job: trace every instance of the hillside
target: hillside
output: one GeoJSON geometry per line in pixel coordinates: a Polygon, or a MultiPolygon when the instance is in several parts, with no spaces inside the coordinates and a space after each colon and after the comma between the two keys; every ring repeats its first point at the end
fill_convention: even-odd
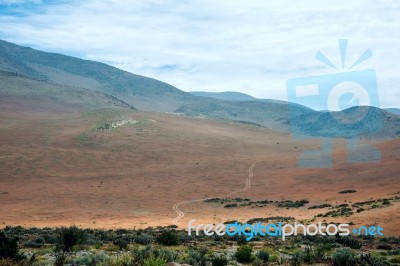
{"type": "Polygon", "coordinates": [[[282,130],[290,130],[288,119],[289,115],[289,106],[299,115],[305,114],[311,111],[311,110],[305,107],[291,104],[286,102],[278,103],[272,102],[250,101],[233,102],[231,101],[220,101],[215,99],[211,99],[207,101],[184,104],[184,105],[175,111],[191,116],[209,117],[213,118],[243,122],[250,122],[265,127],[282,130]]]}
{"type": "Polygon", "coordinates": [[[60,113],[69,112],[74,112],[99,109],[104,108],[113,108],[134,109],[134,107],[112,96],[100,92],[69,86],[51,84],[26,77],[17,75],[13,73],[2,71],[0,74],[0,112],[8,111],[19,112],[36,112],[49,113],[56,112],[60,113]]]}

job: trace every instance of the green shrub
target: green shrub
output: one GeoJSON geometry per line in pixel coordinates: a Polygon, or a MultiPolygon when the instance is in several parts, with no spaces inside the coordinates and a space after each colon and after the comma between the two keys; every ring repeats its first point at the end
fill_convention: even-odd
{"type": "Polygon", "coordinates": [[[350,248],[340,248],[339,250],[338,248],[332,256],[332,262],[334,266],[348,266],[355,265],[354,257],[352,253],[350,248]]]}
{"type": "Polygon", "coordinates": [[[16,266],[20,265],[19,263],[14,260],[7,258],[9,259],[3,259],[5,258],[1,259],[0,257],[0,266],[16,266]]]}
{"type": "Polygon", "coordinates": [[[327,244],[318,244],[313,251],[314,258],[314,262],[321,262],[325,260],[326,260],[326,251],[331,249],[329,245],[327,244]]]}
{"type": "Polygon", "coordinates": [[[158,243],[164,245],[168,246],[177,245],[179,244],[179,239],[176,233],[176,231],[168,230],[164,230],[156,239],[158,243]]]}
{"type": "Polygon", "coordinates": [[[187,260],[187,263],[190,265],[203,266],[207,266],[208,259],[206,255],[207,253],[207,249],[203,248],[199,248],[201,249],[193,249],[189,250],[189,256],[187,260]]]}
{"type": "Polygon", "coordinates": [[[226,257],[222,255],[218,256],[214,256],[211,261],[212,262],[212,266],[224,266],[228,265],[228,261],[226,257]]]}
{"type": "Polygon", "coordinates": [[[292,256],[290,260],[290,265],[295,266],[300,266],[303,259],[303,253],[299,251],[297,252],[295,252],[292,256]]]}
{"type": "Polygon", "coordinates": [[[88,253],[81,255],[75,259],[75,264],[79,265],[92,266],[101,265],[105,265],[107,262],[109,258],[108,257],[104,252],[99,252],[99,253],[92,254],[94,253],[88,253]]]}
{"type": "Polygon", "coordinates": [[[236,260],[239,262],[243,263],[247,263],[251,262],[253,258],[252,255],[252,247],[249,245],[244,245],[240,246],[235,254],[236,260]]]}
{"type": "Polygon", "coordinates": [[[23,255],[19,253],[18,243],[16,238],[9,238],[2,232],[0,232],[0,259],[12,259],[18,261],[24,259],[23,255]]]}
{"type": "Polygon", "coordinates": [[[154,249],[152,253],[157,258],[161,258],[165,260],[167,261],[165,262],[171,262],[175,261],[178,255],[177,253],[169,249],[159,248],[155,249],[154,249]]]}
{"type": "Polygon", "coordinates": [[[45,242],[44,238],[40,237],[37,237],[36,239],[28,241],[22,245],[24,246],[22,247],[29,248],[38,248],[42,247],[45,243],[45,242]]]}
{"type": "Polygon", "coordinates": [[[362,243],[356,238],[351,236],[343,237],[338,236],[336,239],[337,243],[343,244],[346,247],[348,247],[352,249],[360,249],[362,247],[362,243]]]}
{"type": "Polygon", "coordinates": [[[387,250],[391,250],[392,249],[391,245],[390,245],[387,243],[381,243],[377,245],[377,249],[387,250]]]}
{"type": "Polygon", "coordinates": [[[117,238],[117,239],[113,241],[113,244],[117,246],[118,246],[120,251],[125,250],[127,250],[127,248],[130,242],[128,239],[124,238],[117,238]]]}
{"type": "Polygon", "coordinates": [[[150,258],[145,260],[143,266],[165,266],[166,264],[166,260],[165,260],[161,258],[158,258],[152,257],[150,258]]]}
{"type": "Polygon", "coordinates": [[[153,256],[153,251],[150,245],[145,247],[141,248],[136,247],[131,250],[131,253],[133,257],[134,262],[138,264],[138,265],[142,265],[144,262],[146,260],[153,256]]]}
{"type": "Polygon", "coordinates": [[[77,245],[78,244],[82,244],[84,240],[84,232],[80,229],[74,226],[72,226],[67,228],[65,227],[59,228],[56,233],[57,235],[56,251],[66,252],[70,252],[73,246],[77,245]]]}
{"type": "Polygon", "coordinates": [[[261,250],[257,252],[256,255],[262,262],[268,262],[269,260],[269,253],[265,250],[261,250]]]}
{"type": "Polygon", "coordinates": [[[396,264],[400,264],[400,256],[397,256],[393,258],[389,261],[392,263],[396,264]]]}
{"type": "Polygon", "coordinates": [[[376,257],[372,257],[370,253],[362,253],[361,255],[356,258],[356,264],[359,265],[363,265],[382,266],[387,266],[391,264],[389,263],[384,259],[376,257]]]}
{"type": "Polygon", "coordinates": [[[152,236],[143,234],[142,235],[138,235],[134,237],[133,242],[137,244],[146,245],[150,244],[152,241],[152,236]]]}
{"type": "Polygon", "coordinates": [[[303,257],[303,261],[307,264],[313,264],[315,260],[315,254],[313,248],[309,246],[307,246],[304,250],[303,257]]]}

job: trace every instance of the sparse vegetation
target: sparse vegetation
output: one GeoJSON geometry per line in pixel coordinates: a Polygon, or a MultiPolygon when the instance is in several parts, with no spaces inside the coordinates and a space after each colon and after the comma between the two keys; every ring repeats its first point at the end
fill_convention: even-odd
{"type": "MultiPolygon", "coordinates": [[[[51,260],[54,265],[94,265],[98,266],[121,265],[141,266],[146,265],[165,265],[169,262],[186,263],[190,265],[218,266],[235,265],[235,263],[250,264],[257,266],[281,264],[299,265],[303,264],[364,265],[387,265],[399,261],[400,251],[400,239],[395,237],[377,238],[373,237],[337,236],[306,236],[292,237],[283,242],[278,238],[258,238],[250,244],[243,237],[235,238],[224,236],[216,239],[203,235],[193,238],[187,237],[187,232],[169,227],[133,230],[123,229],[113,230],[81,229],[74,227],[54,229],[49,228],[41,229],[35,228],[27,229],[20,227],[6,227],[4,231],[8,239],[19,239],[19,246],[25,246],[33,239],[43,238],[45,242],[44,246],[24,249],[15,253],[15,242],[13,242],[14,254],[18,254],[21,265],[28,265],[30,260],[35,261],[36,265],[49,265],[51,260]],[[179,240],[180,245],[171,246],[170,237],[179,240]],[[135,243],[140,235],[146,239],[145,244],[135,243]],[[116,244],[119,239],[125,239],[123,250],[116,244]],[[168,240],[165,245],[158,242],[161,237],[168,240]],[[151,239],[155,239],[157,244],[146,243],[151,239]],[[369,252],[365,252],[364,246],[368,247],[369,252]],[[25,257],[21,254],[26,252],[30,252],[25,257]],[[54,253],[54,249],[59,251],[54,253]]],[[[16,259],[3,258],[0,265],[17,265],[16,259]]],[[[277,217],[264,218],[267,219],[276,219],[277,217]]]]}
{"type": "Polygon", "coordinates": [[[319,209],[331,207],[333,206],[330,204],[321,204],[319,205],[315,205],[308,208],[309,209],[319,209]]]}
{"type": "Polygon", "coordinates": [[[283,208],[288,208],[286,209],[293,208],[299,208],[305,206],[305,204],[309,203],[309,201],[304,199],[302,200],[295,200],[297,201],[288,200],[277,202],[277,206],[283,208]]]}

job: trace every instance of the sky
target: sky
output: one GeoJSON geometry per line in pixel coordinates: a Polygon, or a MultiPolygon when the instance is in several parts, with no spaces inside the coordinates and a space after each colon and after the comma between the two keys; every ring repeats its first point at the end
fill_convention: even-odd
{"type": "Polygon", "coordinates": [[[375,69],[381,107],[400,107],[400,70],[400,1],[353,0],[319,1],[214,0],[178,0],[174,1],[148,0],[139,1],[117,0],[0,0],[0,39],[50,52],[56,52],[105,63],[133,73],[150,77],[169,83],[184,91],[240,91],[259,98],[288,100],[286,83],[289,79],[316,76],[321,80],[325,76],[344,72],[375,69]],[[338,39],[348,39],[347,51],[343,68],[338,43],[338,39]],[[374,55],[353,68],[349,68],[369,47],[374,55]],[[315,58],[319,50],[338,68],[331,67],[315,58]]]}

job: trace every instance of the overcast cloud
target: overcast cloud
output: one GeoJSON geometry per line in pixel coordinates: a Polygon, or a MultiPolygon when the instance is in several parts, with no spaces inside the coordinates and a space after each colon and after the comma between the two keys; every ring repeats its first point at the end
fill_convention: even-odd
{"type": "Polygon", "coordinates": [[[353,70],[375,68],[377,73],[382,107],[400,107],[399,73],[400,52],[400,1],[369,1],[365,0],[345,1],[240,1],[236,0],[224,1],[201,0],[183,1],[157,1],[92,0],[80,1],[0,0],[0,38],[9,41],[46,51],[57,52],[103,62],[134,73],[155,78],[171,84],[185,91],[240,91],[257,97],[287,100],[286,91],[286,80],[291,78],[334,73],[341,71],[326,66],[313,57],[320,50],[336,65],[341,66],[337,40],[349,39],[346,65],[350,66],[367,48],[371,48],[374,56],[358,66],[353,70]]]}

